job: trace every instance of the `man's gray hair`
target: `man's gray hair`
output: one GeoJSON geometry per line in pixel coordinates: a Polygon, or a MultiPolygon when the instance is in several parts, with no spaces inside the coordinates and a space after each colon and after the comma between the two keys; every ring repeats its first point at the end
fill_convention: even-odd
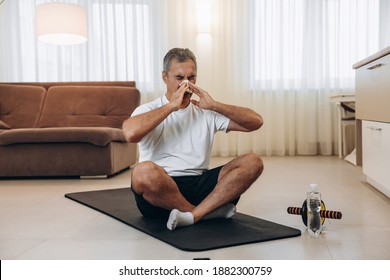
{"type": "Polygon", "coordinates": [[[189,59],[193,60],[193,61],[195,65],[195,70],[197,69],[197,65],[196,58],[192,51],[187,48],[174,48],[170,50],[169,50],[167,54],[165,56],[163,60],[163,71],[167,73],[169,70],[171,66],[172,61],[175,60],[181,63],[186,61],[189,59]]]}

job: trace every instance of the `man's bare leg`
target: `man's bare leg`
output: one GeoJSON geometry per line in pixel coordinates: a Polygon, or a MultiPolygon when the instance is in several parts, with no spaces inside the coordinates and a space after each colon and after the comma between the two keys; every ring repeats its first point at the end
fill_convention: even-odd
{"type": "Polygon", "coordinates": [[[227,163],[221,170],[216,187],[201,203],[190,211],[179,211],[176,209],[172,210],[170,217],[168,220],[167,227],[172,230],[178,227],[192,225],[187,221],[191,220],[191,213],[192,215],[194,224],[203,218],[212,217],[231,217],[235,212],[235,206],[229,202],[237,198],[248,189],[261,174],[263,170],[263,164],[261,159],[257,155],[251,154],[247,155],[240,156],[227,163]]]}
{"type": "Polygon", "coordinates": [[[144,162],[137,165],[134,169],[132,175],[131,182],[133,190],[138,194],[143,196],[148,202],[155,206],[170,210],[175,208],[181,211],[190,211],[195,207],[186,200],[180,192],[174,180],[167,174],[163,168],[151,162],[144,162]]]}

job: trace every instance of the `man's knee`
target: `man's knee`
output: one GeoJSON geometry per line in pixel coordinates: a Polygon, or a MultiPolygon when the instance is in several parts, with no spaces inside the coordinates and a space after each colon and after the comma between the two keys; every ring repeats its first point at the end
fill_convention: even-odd
{"type": "Polygon", "coordinates": [[[142,162],[135,166],[132,173],[131,180],[131,184],[133,188],[136,192],[140,194],[144,192],[145,188],[149,188],[151,186],[155,186],[157,181],[161,174],[161,167],[160,167],[152,162],[142,162]]]}
{"type": "Polygon", "coordinates": [[[256,178],[260,176],[264,168],[263,162],[260,156],[259,156],[255,154],[247,154],[245,155],[244,156],[244,163],[247,170],[250,170],[251,174],[256,178]]]}

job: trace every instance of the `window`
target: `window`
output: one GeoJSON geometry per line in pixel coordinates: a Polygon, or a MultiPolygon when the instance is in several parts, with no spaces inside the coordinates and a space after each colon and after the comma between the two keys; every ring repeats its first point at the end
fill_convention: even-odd
{"type": "Polygon", "coordinates": [[[354,72],[352,65],[369,54],[378,50],[379,38],[379,5],[378,0],[342,0],[324,0],[320,1],[304,0],[263,0],[250,2],[250,19],[253,23],[250,31],[251,61],[251,71],[253,87],[268,89],[282,89],[291,88],[298,89],[305,85],[316,88],[328,87],[333,88],[352,88],[354,84],[354,72]]]}

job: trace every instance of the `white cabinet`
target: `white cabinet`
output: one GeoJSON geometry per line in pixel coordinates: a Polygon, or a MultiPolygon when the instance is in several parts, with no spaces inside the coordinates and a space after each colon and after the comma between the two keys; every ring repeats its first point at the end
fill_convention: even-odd
{"type": "Polygon", "coordinates": [[[371,121],[362,120],[362,141],[363,163],[363,172],[367,177],[367,182],[371,184],[387,196],[390,197],[390,123],[371,121]]]}
{"type": "Polygon", "coordinates": [[[389,107],[390,101],[390,46],[357,63],[353,67],[356,71],[356,124],[357,130],[356,145],[357,163],[363,167],[363,172],[367,177],[367,181],[390,198],[390,111],[389,107]]]}
{"type": "Polygon", "coordinates": [[[356,119],[381,121],[390,122],[389,106],[390,102],[390,54],[377,59],[369,63],[358,68],[356,72],[356,119]]]}

